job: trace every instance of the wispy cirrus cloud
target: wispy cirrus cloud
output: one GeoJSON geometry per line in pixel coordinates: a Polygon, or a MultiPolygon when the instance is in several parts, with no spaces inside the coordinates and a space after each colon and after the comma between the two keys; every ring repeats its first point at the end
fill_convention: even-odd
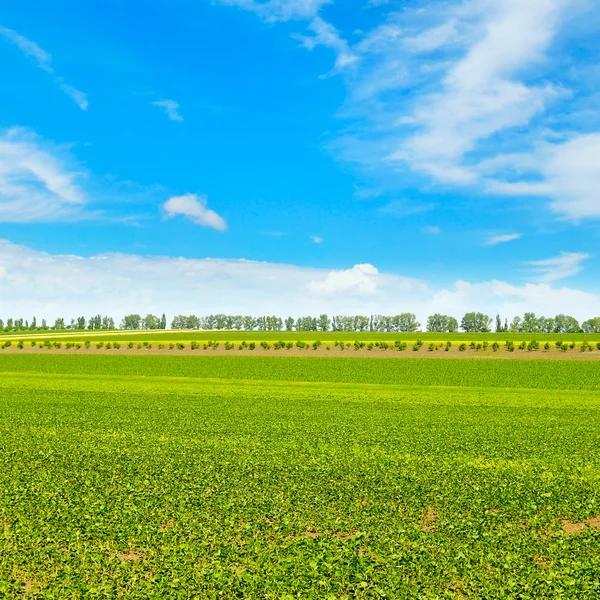
{"type": "Polygon", "coordinates": [[[493,246],[510,242],[521,238],[521,234],[517,233],[507,234],[496,235],[491,237],[485,241],[484,246],[493,246]]]}
{"type": "Polygon", "coordinates": [[[216,0],[219,4],[238,7],[255,13],[268,22],[299,20],[305,20],[310,19],[317,15],[321,7],[333,1],[334,0],[269,0],[265,1],[251,0],[216,0]]]}
{"type": "Polygon", "coordinates": [[[535,275],[537,281],[546,283],[558,281],[575,275],[582,271],[583,268],[582,263],[591,257],[586,253],[579,253],[563,252],[557,256],[547,259],[532,261],[526,263],[535,275]]]}
{"type": "Polygon", "coordinates": [[[80,185],[82,175],[73,164],[73,160],[63,149],[44,140],[29,130],[20,128],[14,128],[0,135],[0,222],[30,222],[72,220],[82,218],[87,198],[80,185]]]}
{"type": "MultiPolygon", "coordinates": [[[[568,100],[587,84],[556,65],[567,58],[557,41],[568,32],[569,25],[578,18],[596,20],[600,27],[600,8],[585,0],[464,0],[456,4],[439,1],[396,10],[386,2],[370,2],[374,6],[387,5],[379,13],[380,21],[368,32],[342,31],[330,15],[327,22],[320,11],[329,2],[292,0],[260,2],[253,0],[220,0],[224,3],[253,11],[267,21],[301,20],[306,22],[307,33],[296,36],[309,51],[319,45],[330,48],[336,55],[331,73],[344,76],[348,93],[339,115],[346,123],[330,148],[341,160],[349,161],[381,177],[398,181],[401,188],[403,170],[435,183],[463,188],[476,187],[489,196],[546,197],[549,209],[562,218],[573,220],[600,218],[600,202],[595,191],[599,188],[600,132],[587,128],[584,120],[575,128],[564,128],[569,116],[568,100]],[[510,162],[517,154],[521,163],[510,162]]],[[[586,102],[584,93],[577,101],[586,102]]]]}
{"type": "Polygon", "coordinates": [[[180,105],[176,101],[168,99],[163,100],[155,101],[150,104],[158,107],[163,108],[168,118],[173,121],[181,122],[184,120],[179,111],[180,105]]]}
{"type": "Polygon", "coordinates": [[[13,30],[0,25],[0,35],[16,46],[24,55],[35,63],[40,68],[53,76],[54,81],[62,91],[74,101],[78,105],[81,110],[87,110],[89,103],[86,94],[80,90],[66,83],[62,77],[56,75],[52,62],[52,56],[33,41],[21,35],[13,30]]]}

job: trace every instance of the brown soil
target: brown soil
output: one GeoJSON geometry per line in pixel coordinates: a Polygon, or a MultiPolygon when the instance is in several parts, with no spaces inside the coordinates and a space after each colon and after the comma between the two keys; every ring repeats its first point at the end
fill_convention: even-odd
{"type": "Polygon", "coordinates": [[[430,358],[453,359],[489,359],[493,360],[512,359],[530,360],[534,359],[555,360],[600,360],[600,350],[582,352],[578,349],[563,351],[557,349],[530,351],[517,349],[512,353],[501,347],[496,353],[489,348],[485,351],[468,349],[462,353],[455,344],[448,352],[441,348],[430,352],[426,344],[418,351],[413,351],[411,345],[404,351],[399,351],[394,348],[383,350],[376,348],[370,351],[365,348],[356,350],[352,347],[341,350],[331,344],[329,348],[324,344],[316,350],[312,348],[298,348],[275,350],[264,350],[258,345],[255,350],[240,349],[225,350],[222,343],[217,349],[207,349],[191,350],[188,343],[184,350],[164,348],[159,350],[155,343],[152,348],[128,348],[122,344],[120,349],[97,348],[93,345],[90,349],[80,348],[55,348],[32,347],[28,342],[23,349],[18,349],[16,344],[0,350],[0,358],[4,354],[67,354],[88,355],[92,354],[115,355],[182,355],[205,356],[225,355],[230,356],[309,356],[379,358],[430,358]]]}
{"type": "Polygon", "coordinates": [[[567,519],[563,520],[562,529],[565,533],[570,534],[580,533],[585,530],[589,527],[597,529],[600,529],[600,514],[584,521],[576,523],[573,523],[568,520],[567,519]]]}

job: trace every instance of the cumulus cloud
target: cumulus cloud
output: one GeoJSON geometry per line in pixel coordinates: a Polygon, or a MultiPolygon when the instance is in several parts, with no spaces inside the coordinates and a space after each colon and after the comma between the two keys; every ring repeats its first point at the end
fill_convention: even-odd
{"type": "Polygon", "coordinates": [[[183,122],[183,117],[178,113],[180,106],[176,101],[168,99],[161,100],[152,102],[153,105],[163,108],[169,119],[174,121],[183,122]]]}
{"type": "Polygon", "coordinates": [[[518,233],[512,234],[503,234],[490,237],[483,245],[490,246],[494,246],[500,244],[507,243],[518,239],[522,236],[518,233]]]}
{"type": "Polygon", "coordinates": [[[335,270],[243,260],[204,259],[118,254],[103,254],[90,257],[49,254],[0,239],[0,317],[70,318],[101,312],[119,318],[130,312],[174,315],[182,313],[199,315],[220,312],[232,314],[276,314],[281,316],[325,313],[332,314],[396,314],[400,312],[414,312],[423,324],[429,314],[439,312],[460,318],[465,312],[473,310],[509,318],[530,311],[546,315],[568,313],[581,320],[600,314],[600,296],[565,287],[555,287],[549,283],[530,283],[518,286],[498,281],[471,282],[459,281],[447,288],[436,288],[425,281],[380,271],[370,264],[356,265],[349,269],[335,270]]]}
{"type": "Polygon", "coordinates": [[[46,142],[29,130],[14,128],[0,135],[0,222],[31,222],[68,220],[82,217],[86,198],[78,183],[80,174],[67,165],[71,161],[61,149],[46,142]]]}
{"type": "Polygon", "coordinates": [[[211,228],[220,231],[227,231],[227,222],[214,211],[207,207],[208,200],[205,195],[185,194],[185,195],[172,197],[164,203],[163,208],[168,218],[181,215],[189,219],[199,225],[211,228]]]}
{"type": "Polygon", "coordinates": [[[65,82],[62,77],[56,75],[52,63],[52,56],[38,45],[15,31],[0,25],[0,35],[15,45],[24,55],[35,63],[40,68],[53,76],[54,81],[64,93],[68,95],[83,111],[87,110],[89,103],[85,93],[70,85],[65,82]]]}
{"type": "Polygon", "coordinates": [[[574,253],[564,252],[557,256],[547,259],[532,261],[527,263],[535,274],[538,281],[547,282],[552,282],[561,280],[578,274],[583,268],[582,263],[586,260],[590,258],[589,254],[583,253],[574,253]]]}
{"type": "Polygon", "coordinates": [[[315,244],[320,244],[323,242],[323,238],[318,236],[311,235],[310,238],[315,244]]]}

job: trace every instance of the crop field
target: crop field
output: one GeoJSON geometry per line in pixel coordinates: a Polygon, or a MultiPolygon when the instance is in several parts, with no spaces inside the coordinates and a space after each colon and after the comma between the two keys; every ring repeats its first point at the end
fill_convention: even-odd
{"type": "Polygon", "coordinates": [[[267,331],[234,331],[166,330],[138,331],[115,330],[51,331],[43,332],[0,332],[0,340],[16,340],[47,339],[84,342],[88,340],[95,342],[114,338],[123,341],[163,343],[182,341],[188,343],[193,340],[204,342],[210,340],[222,342],[229,341],[238,343],[244,340],[258,342],[262,340],[273,342],[280,340],[289,341],[296,341],[300,340],[310,342],[317,340],[330,343],[340,340],[352,343],[356,340],[393,342],[397,340],[412,342],[419,339],[428,342],[481,342],[486,341],[503,343],[509,340],[516,342],[535,340],[542,342],[549,341],[600,342],[600,334],[570,333],[452,333],[441,333],[419,332],[408,333],[394,332],[367,332],[267,331]]]}
{"type": "Polygon", "coordinates": [[[600,593],[600,369],[595,361],[387,359],[232,356],[151,356],[0,354],[0,597],[97,598],[464,598],[597,598],[600,593]]]}

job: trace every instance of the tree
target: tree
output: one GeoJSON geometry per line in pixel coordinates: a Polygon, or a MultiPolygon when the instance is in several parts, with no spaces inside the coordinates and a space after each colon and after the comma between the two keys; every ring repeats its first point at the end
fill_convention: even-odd
{"type": "Polygon", "coordinates": [[[322,332],[328,331],[330,326],[331,322],[327,314],[321,314],[318,319],[317,322],[317,329],[322,332]]]}
{"type": "Polygon", "coordinates": [[[534,313],[532,312],[526,312],[523,319],[522,326],[523,331],[529,333],[539,332],[539,322],[534,313]]]}
{"type": "Polygon", "coordinates": [[[163,312],[160,322],[160,329],[165,330],[167,327],[167,321],[166,316],[163,312]]]}
{"type": "Polygon", "coordinates": [[[600,333],[600,317],[596,317],[591,319],[587,320],[582,323],[582,329],[584,333],[600,333]]]}
{"type": "Polygon", "coordinates": [[[161,322],[160,318],[151,314],[147,314],[142,320],[141,327],[143,329],[149,330],[153,330],[160,329],[161,322]]]}
{"type": "Polygon", "coordinates": [[[114,320],[112,317],[104,316],[102,320],[102,329],[115,329],[115,325],[114,320]]]}
{"type": "Polygon", "coordinates": [[[436,313],[428,318],[426,327],[428,332],[455,332],[458,328],[458,323],[456,319],[450,316],[443,315],[436,313]]]}
{"type": "Polygon", "coordinates": [[[581,328],[578,322],[574,317],[562,314],[560,314],[555,317],[554,321],[555,325],[554,331],[557,333],[577,333],[581,331],[581,328]]]}
{"type": "Polygon", "coordinates": [[[497,314],[496,317],[496,325],[495,329],[496,333],[501,333],[503,330],[501,319],[499,314],[497,314]]]}
{"type": "Polygon", "coordinates": [[[65,322],[64,318],[57,318],[55,321],[53,328],[53,329],[58,330],[64,330],[65,328],[65,322]]]}
{"type": "Polygon", "coordinates": [[[412,313],[402,313],[394,317],[398,332],[414,332],[419,330],[421,324],[416,320],[416,316],[412,313]]]}
{"type": "Polygon", "coordinates": [[[129,314],[131,315],[126,315],[123,319],[121,323],[120,328],[126,330],[137,330],[141,328],[142,319],[139,314],[129,314]]]}
{"type": "Polygon", "coordinates": [[[511,323],[510,328],[511,333],[519,333],[523,331],[522,325],[522,321],[521,317],[517,316],[516,315],[511,323]]]}
{"type": "Polygon", "coordinates": [[[461,321],[461,329],[466,332],[489,332],[493,320],[490,317],[479,312],[471,312],[464,315],[461,321]]]}
{"type": "Polygon", "coordinates": [[[295,321],[293,317],[288,317],[285,321],[285,325],[286,331],[293,331],[295,323],[295,321]]]}
{"type": "Polygon", "coordinates": [[[86,326],[86,321],[85,317],[81,316],[76,319],[75,327],[80,330],[84,330],[86,326]]]}

